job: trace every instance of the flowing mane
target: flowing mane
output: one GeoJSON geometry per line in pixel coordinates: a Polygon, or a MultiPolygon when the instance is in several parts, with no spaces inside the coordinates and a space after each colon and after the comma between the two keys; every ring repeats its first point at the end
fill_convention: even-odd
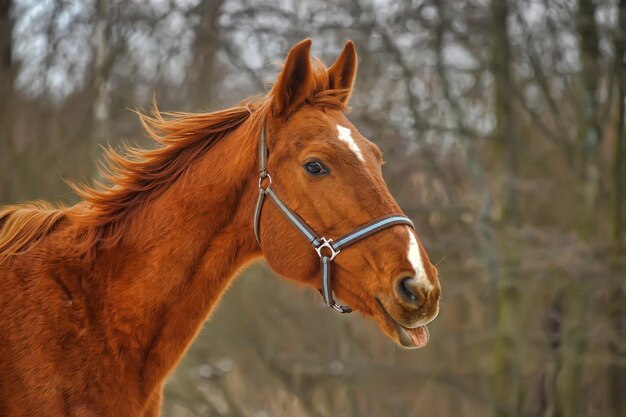
{"type": "Polygon", "coordinates": [[[105,163],[100,166],[99,174],[103,181],[95,180],[92,186],[69,184],[84,201],[67,211],[68,216],[80,224],[86,226],[86,234],[82,240],[89,249],[93,249],[96,243],[100,242],[106,245],[114,244],[119,240],[124,230],[120,225],[129,212],[139,209],[180,177],[197,158],[203,155],[217,142],[241,125],[251,116],[253,104],[239,106],[215,112],[202,114],[160,112],[155,104],[151,115],[137,112],[140,121],[147,135],[161,146],[148,150],[134,147],[124,146],[119,152],[110,147],[105,149],[105,163]]]}
{"type": "MultiPolygon", "coordinates": [[[[99,180],[94,180],[92,185],[69,184],[83,201],[72,207],[55,207],[47,203],[32,203],[6,207],[0,211],[0,262],[26,249],[35,242],[48,234],[64,219],[70,219],[83,227],[77,243],[87,252],[93,252],[98,244],[111,245],[119,241],[124,229],[120,226],[128,213],[142,207],[154,196],[177,180],[196,159],[204,154],[216,143],[250,118],[254,119],[250,129],[257,129],[271,111],[271,100],[276,91],[272,90],[258,101],[244,100],[241,105],[209,113],[160,112],[155,101],[151,114],[136,111],[140,122],[148,136],[161,146],[152,149],[124,146],[118,151],[109,146],[104,149],[104,161],[99,167],[99,180]]],[[[317,107],[345,110],[344,98],[349,90],[330,89],[327,68],[320,60],[313,58],[311,62],[314,71],[306,102],[317,107]]]]}
{"type": "Polygon", "coordinates": [[[41,202],[8,207],[0,212],[0,261],[24,250],[31,244],[51,232],[60,221],[69,217],[85,227],[79,243],[88,251],[94,249],[97,243],[112,244],[118,241],[124,231],[120,226],[126,214],[139,208],[181,176],[192,162],[209,150],[214,144],[250,117],[253,109],[260,106],[249,104],[209,113],[160,112],[155,102],[152,114],[137,112],[140,122],[148,136],[161,146],[149,150],[124,145],[119,151],[109,147],[104,149],[104,161],[99,168],[99,180],[94,180],[92,185],[70,185],[83,201],[72,207],[57,207],[41,202]]]}

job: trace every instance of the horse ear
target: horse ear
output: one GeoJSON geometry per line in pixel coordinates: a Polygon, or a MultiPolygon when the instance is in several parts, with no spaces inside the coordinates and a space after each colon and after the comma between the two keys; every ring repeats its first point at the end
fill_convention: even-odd
{"type": "Polygon", "coordinates": [[[302,104],[310,94],[314,83],[313,72],[310,61],[310,55],[311,39],[305,39],[292,47],[288,54],[284,67],[273,89],[273,107],[276,115],[284,115],[288,114],[302,104]]]}
{"type": "Polygon", "coordinates": [[[331,89],[343,90],[339,95],[340,100],[346,105],[348,102],[352,91],[357,69],[357,57],[356,48],[354,42],[350,40],[345,43],[344,48],[334,64],[328,69],[329,81],[329,85],[331,89]]]}

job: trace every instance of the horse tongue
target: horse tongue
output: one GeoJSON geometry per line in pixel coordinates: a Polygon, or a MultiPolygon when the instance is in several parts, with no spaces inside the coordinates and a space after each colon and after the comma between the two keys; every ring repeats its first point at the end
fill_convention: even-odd
{"type": "Polygon", "coordinates": [[[406,329],[409,336],[416,347],[419,348],[425,347],[429,339],[429,334],[428,330],[425,326],[421,326],[413,329],[406,329]]]}

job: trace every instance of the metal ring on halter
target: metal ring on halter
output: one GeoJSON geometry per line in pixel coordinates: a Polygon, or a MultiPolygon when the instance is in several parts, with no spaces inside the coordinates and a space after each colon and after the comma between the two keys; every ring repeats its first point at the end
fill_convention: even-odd
{"type": "Polygon", "coordinates": [[[269,173],[265,172],[264,174],[259,177],[258,185],[259,189],[267,190],[271,185],[272,183],[272,179],[269,173]],[[262,187],[262,183],[264,179],[268,178],[268,183],[266,187],[264,188],[262,187]]]}
{"type": "Polygon", "coordinates": [[[330,251],[330,261],[332,261],[340,251],[341,250],[336,250],[332,245],[333,240],[331,239],[326,239],[325,237],[321,237],[320,239],[323,243],[319,246],[314,248],[321,259],[323,255],[324,256],[321,252],[323,248],[328,248],[330,251]]]}

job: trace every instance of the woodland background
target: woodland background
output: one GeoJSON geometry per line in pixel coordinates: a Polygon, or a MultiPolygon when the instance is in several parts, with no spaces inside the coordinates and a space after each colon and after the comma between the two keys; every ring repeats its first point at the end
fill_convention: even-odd
{"type": "Polygon", "coordinates": [[[431,325],[431,342],[424,350],[407,352],[396,347],[369,322],[357,316],[342,317],[323,307],[315,291],[297,288],[273,276],[263,265],[254,266],[236,281],[167,385],[164,416],[304,417],[343,416],[468,416],[626,417],[626,322],[625,189],[626,0],[308,0],[130,0],[0,0],[0,204],[41,198],[70,204],[75,200],[64,180],[88,181],[101,154],[100,144],[128,141],[146,144],[130,107],[148,108],[154,92],[163,110],[215,111],[267,90],[291,44],[312,36],[314,53],[331,63],[347,38],[357,42],[360,64],[350,119],[385,152],[384,174],[394,195],[415,224],[434,262],[438,261],[444,293],[440,317],[431,325]]]}

